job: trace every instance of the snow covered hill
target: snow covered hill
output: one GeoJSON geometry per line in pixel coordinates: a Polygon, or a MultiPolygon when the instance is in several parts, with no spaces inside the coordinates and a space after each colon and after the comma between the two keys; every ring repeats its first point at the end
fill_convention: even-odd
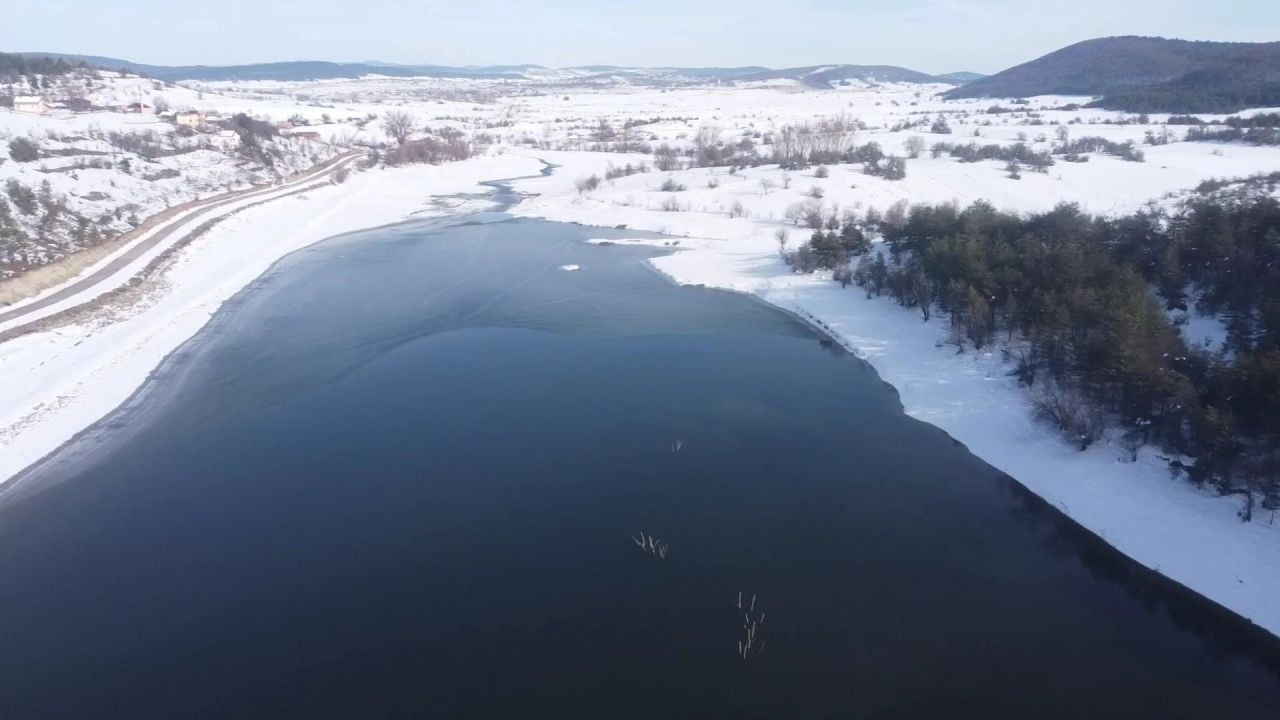
{"type": "Polygon", "coordinates": [[[11,108],[0,109],[0,258],[0,279],[55,261],[130,231],[148,216],[173,205],[245,187],[270,183],[335,156],[341,149],[328,142],[317,142],[268,122],[246,123],[235,116],[246,109],[242,103],[148,79],[109,71],[79,70],[58,77],[22,78],[0,85],[0,94],[11,108]]]}

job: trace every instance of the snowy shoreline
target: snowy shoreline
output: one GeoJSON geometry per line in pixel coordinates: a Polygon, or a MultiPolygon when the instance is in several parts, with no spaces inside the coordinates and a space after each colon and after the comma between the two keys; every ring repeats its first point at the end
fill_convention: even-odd
{"type": "Polygon", "coordinates": [[[328,185],[240,211],[195,239],[172,260],[154,283],[123,302],[106,304],[87,319],[31,333],[0,343],[0,497],[11,494],[23,473],[127,401],[172,352],[198,333],[228,299],[245,288],[287,255],[327,239],[411,219],[429,218],[458,211],[432,206],[432,199],[462,193],[487,193],[481,182],[536,173],[541,166],[536,160],[512,155],[495,155],[439,166],[414,166],[354,173],[344,185],[328,185]]]}
{"type": "MultiPolygon", "coordinates": [[[[604,164],[578,153],[550,154],[548,158],[567,167],[560,177],[517,182],[516,189],[537,195],[512,209],[514,214],[600,227],[625,227],[677,236],[679,251],[649,260],[654,268],[675,282],[749,294],[802,318],[869,363],[884,380],[897,390],[906,414],[940,428],[981,458],[1129,558],[1280,638],[1280,527],[1264,515],[1247,524],[1238,519],[1239,499],[1221,497],[1174,478],[1156,448],[1143,448],[1134,463],[1125,449],[1103,442],[1081,453],[1034,419],[1028,395],[1007,373],[1009,368],[997,349],[959,354],[946,344],[945,318],[923,322],[918,311],[901,307],[886,298],[866,298],[860,287],[843,288],[822,275],[795,275],[779,260],[774,224],[694,212],[667,212],[585,198],[572,187],[573,173],[597,172],[604,164]]],[[[624,242],[653,245],[655,240],[639,239],[624,242]]]]}
{"type": "Polygon", "coordinates": [[[491,156],[442,166],[419,166],[354,174],[345,185],[328,186],[244,211],[192,242],[166,270],[161,287],[113,316],[37,332],[0,345],[0,496],[14,490],[13,479],[127,401],[169,355],[203,328],[223,303],[294,251],[336,236],[408,219],[448,213],[430,207],[432,196],[489,191],[481,182],[514,178],[511,189],[528,197],[510,213],[603,227],[626,227],[680,236],[680,251],[651,259],[651,266],[677,283],[702,285],[749,294],[815,324],[868,363],[897,390],[905,412],[942,430],[1131,559],[1213,601],[1277,636],[1280,628],[1280,529],[1262,519],[1245,525],[1235,515],[1237,504],[1172,479],[1155,451],[1144,449],[1137,462],[1121,462],[1122,449],[1104,444],[1079,453],[1032,420],[1026,396],[1007,375],[998,352],[958,354],[938,344],[946,332],[939,320],[924,324],[917,313],[882,299],[866,299],[858,288],[843,289],[823,277],[794,275],[778,259],[772,224],[686,212],[673,213],[583,201],[572,185],[579,172],[601,170],[610,159],[591,153],[530,152],[491,156]],[[563,166],[550,176],[536,176],[545,160],[563,166]]]}

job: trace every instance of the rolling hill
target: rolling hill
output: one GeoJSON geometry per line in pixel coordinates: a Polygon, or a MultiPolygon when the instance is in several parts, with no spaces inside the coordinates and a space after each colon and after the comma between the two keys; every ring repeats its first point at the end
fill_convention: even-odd
{"type": "Polygon", "coordinates": [[[966,71],[961,71],[957,72],[946,73],[936,76],[936,77],[942,80],[956,84],[967,84],[986,77],[985,75],[978,73],[966,71]]]}
{"type": "Polygon", "coordinates": [[[609,65],[589,65],[552,69],[537,65],[454,66],[397,64],[372,61],[345,63],[322,61],[294,61],[222,66],[191,65],[185,66],[167,66],[139,63],[112,57],[41,52],[16,53],[30,60],[40,59],[61,60],[129,72],[168,82],[250,80],[297,81],[355,78],[369,75],[408,77],[518,79],[553,76],[619,78],[634,82],[669,82],[675,80],[686,82],[791,79],[825,90],[844,81],[939,83],[960,84],[981,76],[971,73],[956,73],[934,76],[895,66],[837,65],[813,66],[775,70],[760,66],[726,67],[628,67],[609,65]]]}
{"type": "Polygon", "coordinates": [[[372,62],[340,63],[325,61],[291,61],[225,66],[168,66],[145,64],[109,57],[39,52],[16,53],[27,58],[62,59],[108,69],[123,70],[168,82],[187,80],[212,81],[235,80],[267,80],[290,81],[354,78],[370,75],[379,75],[396,77],[493,78],[522,78],[519,72],[503,66],[463,68],[435,65],[398,65],[372,62]]]}
{"type": "Polygon", "coordinates": [[[1077,43],[1021,65],[946,92],[946,98],[1003,97],[1023,97],[1049,94],[1098,96],[1097,107],[1135,112],[1233,112],[1244,108],[1280,105],[1280,42],[1266,43],[1201,42],[1150,37],[1125,36],[1095,39],[1077,43]]]}
{"type": "Polygon", "coordinates": [[[795,80],[815,88],[826,89],[845,81],[859,81],[871,83],[894,82],[919,83],[949,83],[953,84],[957,81],[896,66],[872,65],[823,65],[771,70],[745,75],[737,79],[745,81],[763,81],[783,79],[795,80]]]}

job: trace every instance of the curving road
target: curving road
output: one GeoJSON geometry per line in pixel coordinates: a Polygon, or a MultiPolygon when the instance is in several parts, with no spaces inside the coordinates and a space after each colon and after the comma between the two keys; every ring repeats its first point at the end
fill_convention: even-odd
{"type": "MultiPolygon", "coordinates": [[[[89,302],[102,293],[121,285],[124,281],[108,284],[109,279],[184,228],[195,230],[190,221],[209,215],[219,208],[248,200],[263,201],[273,199],[273,195],[285,196],[347,167],[364,154],[359,152],[341,155],[326,162],[281,185],[224,195],[200,202],[190,209],[163,223],[148,236],[129,246],[101,267],[86,276],[74,280],[37,300],[6,311],[0,311],[0,325],[27,316],[102,285],[91,297],[86,297],[84,302],[89,302]]],[[[3,329],[9,331],[20,326],[16,324],[3,329]]]]}

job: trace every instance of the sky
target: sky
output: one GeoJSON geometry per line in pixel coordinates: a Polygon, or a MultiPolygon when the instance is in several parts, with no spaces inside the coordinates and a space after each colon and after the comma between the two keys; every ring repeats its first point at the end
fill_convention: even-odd
{"type": "Polygon", "coordinates": [[[474,65],[531,63],[557,67],[587,64],[690,66],[764,65],[775,68],[836,63],[899,65],[930,73],[958,71],[995,72],[1081,40],[1110,35],[1142,34],[1205,40],[1280,41],[1280,0],[1077,0],[1052,3],[1036,0],[649,0],[643,2],[571,0],[457,0],[450,2],[395,0],[224,0],[208,3],[167,0],[5,0],[0,15],[0,51],[38,51],[107,56],[155,65],[232,64],[288,60],[379,61],[412,64],[474,65]]]}

